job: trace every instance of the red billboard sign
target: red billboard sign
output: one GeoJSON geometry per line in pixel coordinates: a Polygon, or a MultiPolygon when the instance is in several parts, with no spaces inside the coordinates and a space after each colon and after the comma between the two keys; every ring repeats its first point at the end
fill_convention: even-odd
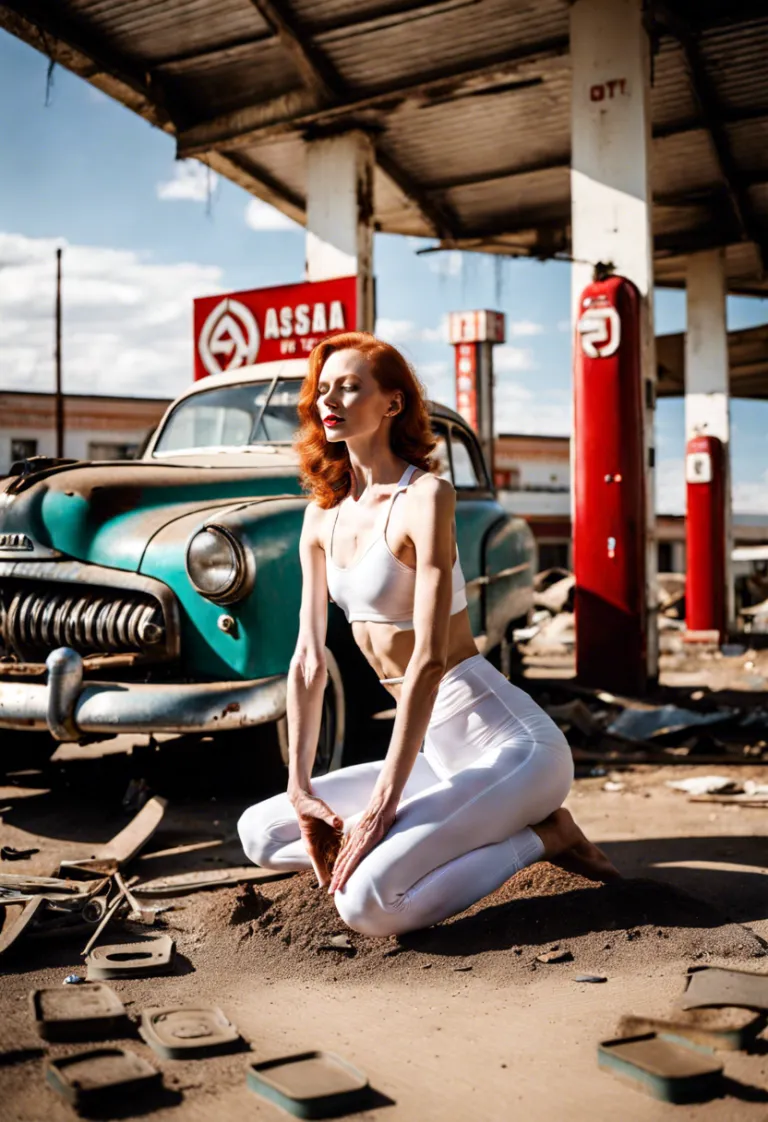
{"type": "Polygon", "coordinates": [[[250,364],[306,356],[321,339],[342,331],[355,330],[357,321],[356,297],[357,278],[352,276],[323,281],[250,290],[202,298],[194,300],[195,379],[250,364]]]}
{"type": "Polygon", "coordinates": [[[456,395],[457,409],[474,431],[478,432],[477,385],[478,364],[477,343],[459,343],[455,348],[456,395]]]}

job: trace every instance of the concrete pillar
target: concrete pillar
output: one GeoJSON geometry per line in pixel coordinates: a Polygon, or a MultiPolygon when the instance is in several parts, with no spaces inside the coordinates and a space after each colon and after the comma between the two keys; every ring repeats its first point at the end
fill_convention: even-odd
{"type": "Polygon", "coordinates": [[[374,150],[370,137],[357,129],[344,134],[315,140],[307,145],[307,167],[306,280],[313,281],[356,275],[358,280],[356,329],[372,331],[375,318],[373,272],[373,192],[374,150]]]}
{"type": "MultiPolygon", "coordinates": [[[[727,288],[724,250],[716,249],[691,255],[688,260],[686,282],[687,304],[687,324],[685,348],[685,420],[686,442],[696,435],[715,436],[723,443],[726,474],[724,490],[726,538],[726,614],[728,626],[733,626],[735,618],[735,596],[731,555],[733,542],[730,455],[730,402],[726,302],[727,288]]],[[[696,560],[689,556],[688,565],[696,560]]]]}
{"type": "Polygon", "coordinates": [[[650,174],[650,45],[643,23],[643,0],[575,0],[571,7],[570,28],[572,75],[572,152],[571,165],[572,223],[572,305],[575,319],[580,294],[592,278],[597,263],[611,265],[614,272],[632,281],[640,292],[642,304],[641,365],[643,384],[643,438],[646,460],[646,602],[648,606],[648,675],[653,680],[658,672],[655,499],[654,460],[654,415],[656,371],[653,314],[653,253],[650,174]]]}

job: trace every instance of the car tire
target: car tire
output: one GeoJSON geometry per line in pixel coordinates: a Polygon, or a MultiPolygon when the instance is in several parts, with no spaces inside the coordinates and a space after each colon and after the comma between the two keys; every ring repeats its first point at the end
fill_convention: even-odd
{"type": "Polygon", "coordinates": [[[48,732],[34,731],[29,732],[19,731],[6,731],[2,738],[2,747],[0,751],[0,774],[5,775],[18,771],[29,770],[39,770],[47,764],[60,744],[48,732]]]}

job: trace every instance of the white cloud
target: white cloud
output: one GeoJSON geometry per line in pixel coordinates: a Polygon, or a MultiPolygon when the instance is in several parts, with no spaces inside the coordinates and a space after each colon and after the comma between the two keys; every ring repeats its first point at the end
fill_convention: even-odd
{"type": "MultiPolygon", "coordinates": [[[[656,463],[656,508],[658,513],[684,515],[686,510],[686,487],[684,458],[662,459],[656,463]]],[[[742,514],[768,514],[768,469],[758,479],[751,481],[740,481],[733,484],[732,499],[734,512],[742,514]]]]}
{"type": "Polygon", "coordinates": [[[463,259],[460,251],[452,250],[451,251],[441,252],[429,255],[427,259],[430,271],[440,276],[449,277],[456,277],[461,275],[463,267],[463,259]]]}
{"type": "Polygon", "coordinates": [[[62,355],[65,392],[163,396],[173,397],[193,379],[192,299],[221,291],[221,269],[189,262],[168,265],[155,263],[148,254],[102,247],[70,245],[50,239],[0,233],[0,366],[3,388],[42,391],[53,389],[55,250],[59,243],[64,248],[62,293],[63,313],[62,355]]]}
{"type": "Polygon", "coordinates": [[[448,316],[444,315],[437,327],[433,328],[427,327],[420,330],[420,338],[426,342],[448,342],[448,316]]]}
{"type": "Polygon", "coordinates": [[[398,320],[379,317],[376,322],[375,332],[378,337],[394,345],[411,341],[419,336],[419,330],[414,322],[410,320],[398,320]]]}
{"type": "Polygon", "coordinates": [[[259,232],[274,231],[289,231],[298,232],[303,228],[278,209],[258,198],[252,198],[246,206],[245,215],[246,224],[251,228],[259,232]]]}
{"type": "Polygon", "coordinates": [[[191,159],[176,161],[172,179],[157,184],[157,196],[161,201],[183,201],[206,202],[215,189],[218,178],[217,174],[199,161],[191,159]]]}
{"type": "Polygon", "coordinates": [[[543,334],[544,330],[544,325],[528,320],[522,320],[509,323],[509,333],[511,337],[533,336],[543,334]]]}
{"type": "Polygon", "coordinates": [[[768,469],[761,474],[760,480],[750,481],[741,481],[733,484],[733,511],[743,514],[768,514],[768,469]]]}
{"type": "Polygon", "coordinates": [[[535,364],[532,351],[527,348],[521,348],[508,345],[499,345],[494,348],[493,359],[494,369],[497,374],[503,374],[515,372],[527,371],[535,369],[535,364]]]}

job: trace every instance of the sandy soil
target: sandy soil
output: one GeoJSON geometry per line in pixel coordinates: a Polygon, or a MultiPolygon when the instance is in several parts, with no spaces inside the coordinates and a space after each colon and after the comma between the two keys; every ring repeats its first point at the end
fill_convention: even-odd
{"type": "MultiPolygon", "coordinates": [[[[219,1004],[247,1038],[253,1052],[197,1061],[160,1061],[140,1039],[119,1041],[163,1069],[166,1092],[152,1117],[190,1122],[286,1117],[245,1088],[248,1059],[267,1058],[307,1048],[334,1049],[367,1072],[380,1103],[360,1118],[493,1121],[501,1119],[648,1122],[670,1117],[716,1122],[768,1117],[768,1039],[760,1039],[755,1054],[723,1053],[729,1081],[724,1098],[694,1107],[666,1107],[597,1070],[596,1042],[611,1036],[624,1012],[661,1016],[671,1011],[687,966],[722,962],[768,973],[768,856],[765,839],[768,810],[690,803],[663,782],[702,771],[689,765],[676,769],[640,767],[620,772],[622,791],[605,792],[605,776],[577,780],[568,804],[579,822],[629,877],[625,882],[602,887],[543,864],[521,873],[495,894],[448,923],[401,940],[368,940],[350,933],[351,950],[325,950],[329,937],[345,931],[328,898],[305,875],[251,889],[226,889],[179,898],[163,919],[179,948],[178,971],[170,977],[112,982],[134,1020],[146,1006],[204,1000],[219,1004]],[[536,956],[557,947],[571,952],[572,960],[545,966],[536,956]],[[575,982],[583,971],[607,977],[602,985],[575,982]]],[[[215,780],[206,753],[180,755],[170,746],[150,755],[113,742],[107,754],[68,750],[46,774],[25,776],[0,791],[0,844],[41,847],[29,861],[1,865],[3,871],[48,873],[59,858],[81,855],[114,834],[127,819],[119,804],[129,777],[143,773],[172,803],[163,825],[130,872],[145,878],[191,869],[213,869],[243,863],[233,830],[252,782],[253,761],[232,761],[227,785],[215,780]]],[[[70,1120],[74,1112],[44,1084],[43,1059],[79,1050],[84,1046],[43,1045],[33,1031],[27,993],[81,968],[81,939],[65,944],[36,940],[23,945],[0,979],[0,1119],[27,1122],[70,1120]]],[[[768,782],[768,768],[750,767],[749,774],[768,782]]]]}

